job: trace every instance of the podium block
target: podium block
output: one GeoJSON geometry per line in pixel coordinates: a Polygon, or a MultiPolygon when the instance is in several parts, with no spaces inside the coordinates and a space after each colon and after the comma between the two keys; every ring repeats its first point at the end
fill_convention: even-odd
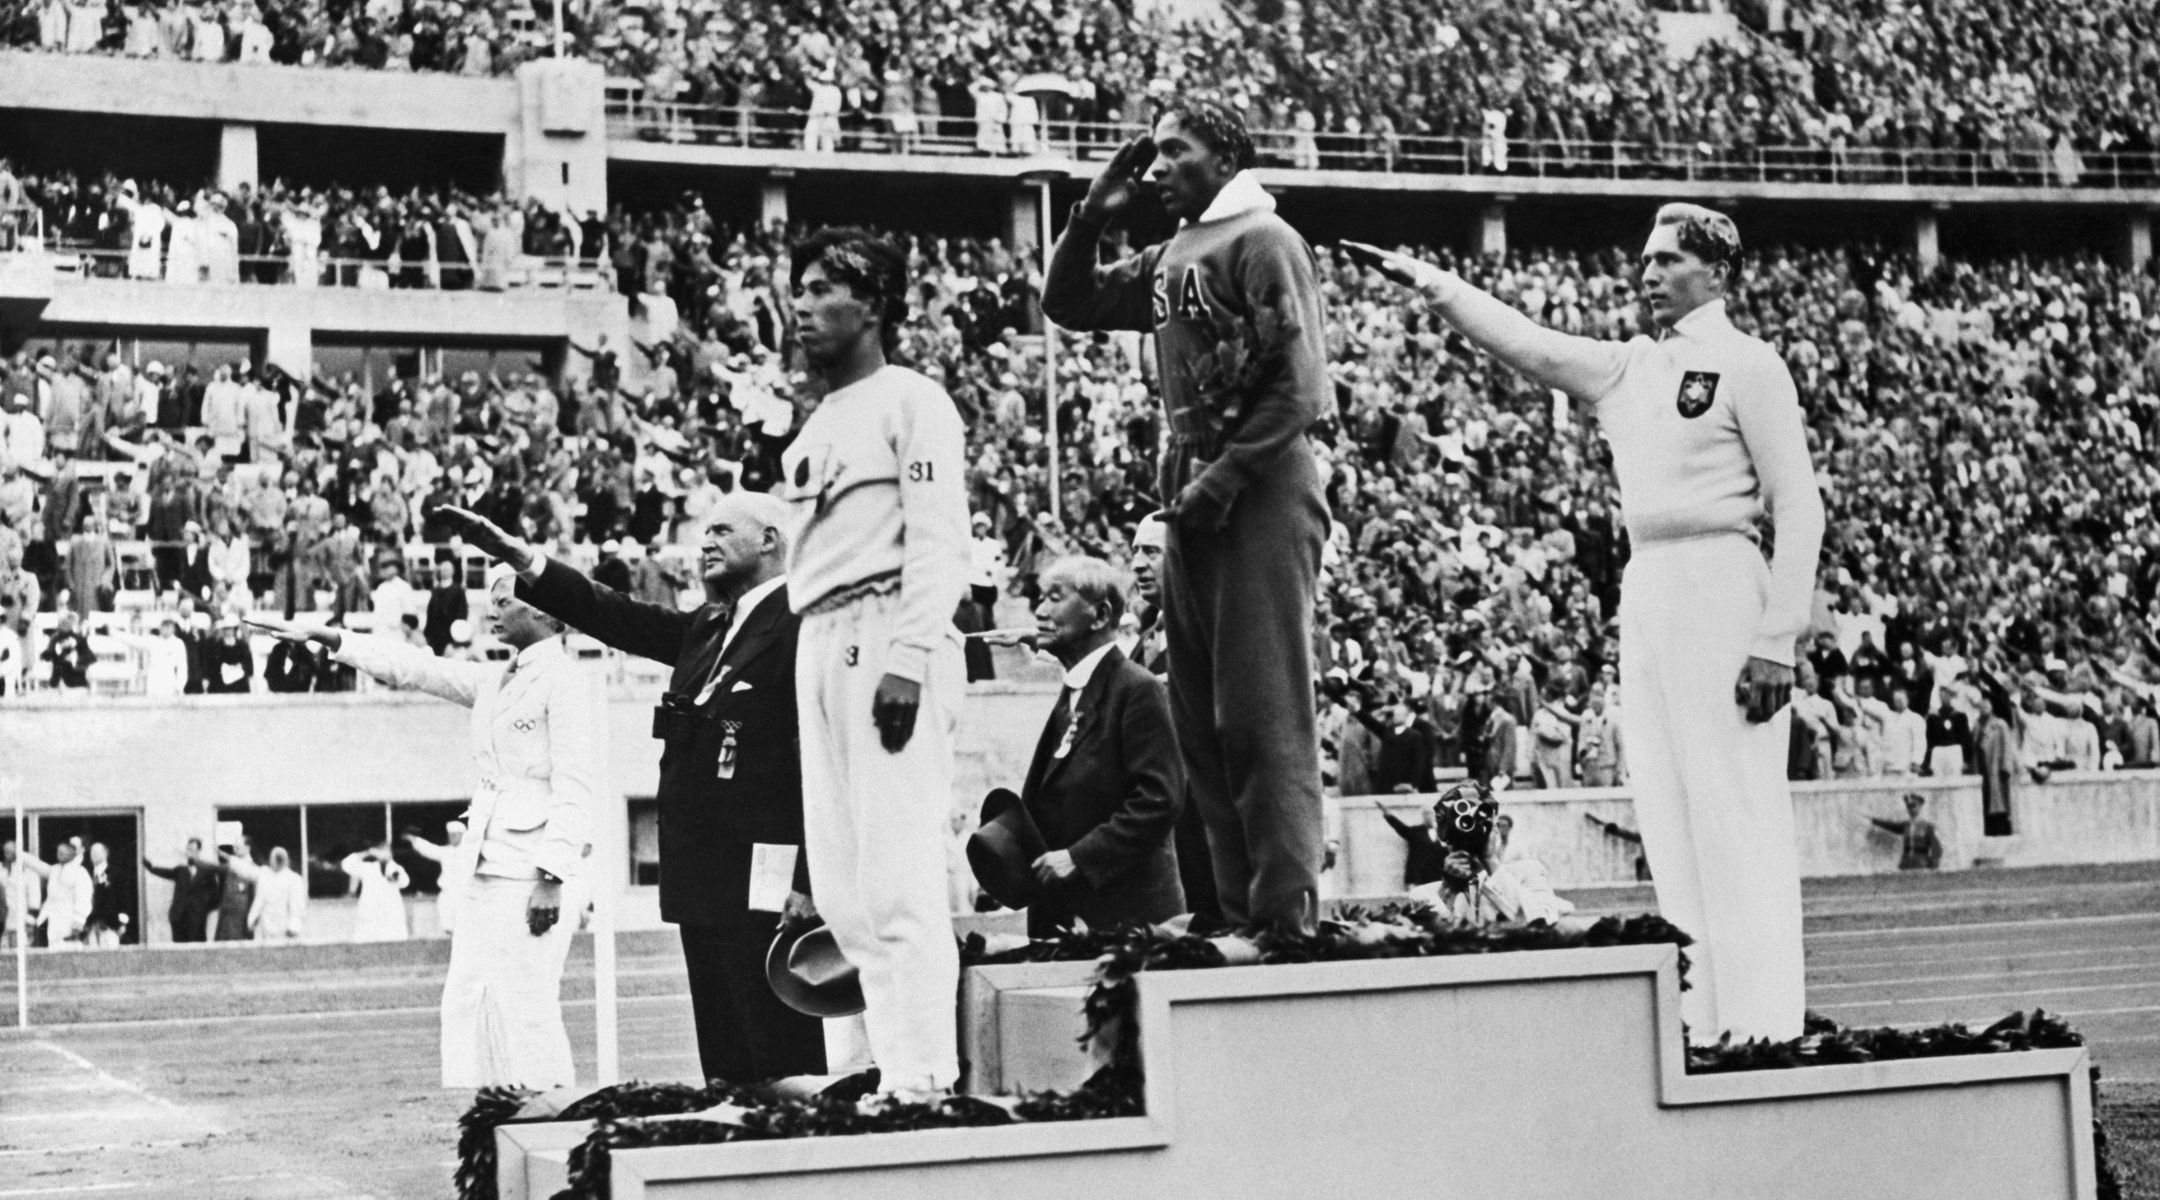
{"type": "Polygon", "coordinates": [[[962,976],[959,1040],[964,1072],[959,1091],[980,1095],[1002,1095],[1024,1090],[1072,1090],[1100,1065],[1096,1056],[1077,1042],[1086,1025],[1079,1008],[1095,975],[1094,962],[1054,962],[965,968],[962,976]]]}
{"type": "Polygon", "coordinates": [[[547,1200],[568,1185],[568,1154],[590,1135],[594,1123],[587,1121],[562,1121],[501,1125],[495,1130],[497,1155],[497,1200],[547,1200]]]}
{"type": "Polygon", "coordinates": [[[1861,1194],[1949,1200],[2091,1200],[2095,1186],[2088,1061],[2083,1049],[2055,1050],[1699,1076],[1684,1073],[1676,950],[1666,945],[1149,972],[1135,978],[1147,1115],[1133,1118],[614,1151],[610,1186],[616,1200],[701,1197],[822,1198],[854,1190],[884,1198],[1026,1195],[1032,1200],[1095,1200],[1104,1195],[1431,1197],[1503,1194],[1514,1200],[1655,1196],[1662,1200],[1841,1200],[1861,1194]]]}

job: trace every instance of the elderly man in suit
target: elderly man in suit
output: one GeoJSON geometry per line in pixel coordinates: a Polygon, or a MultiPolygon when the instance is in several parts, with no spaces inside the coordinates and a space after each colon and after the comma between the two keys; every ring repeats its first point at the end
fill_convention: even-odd
{"type": "Polygon", "coordinates": [[[1172,838],[1185,792],[1164,685],[1113,645],[1125,607],[1123,580],[1110,564],[1091,558],[1068,558],[1055,563],[1039,578],[1044,593],[1036,609],[1038,647],[1056,657],[1065,670],[1063,689],[1038,745],[1020,798],[1048,847],[1032,866],[1044,892],[1029,910],[1030,934],[1039,938],[1079,920],[1094,928],[1128,922],[1159,922],[1186,910],[1172,838]]]}
{"type": "Polygon", "coordinates": [[[481,778],[465,816],[472,834],[458,844],[447,874],[462,882],[441,1009],[442,1087],[514,1086],[545,1090],[575,1083],[574,1065],[560,1004],[561,978],[573,933],[587,904],[593,827],[606,775],[608,726],[604,691],[596,677],[582,671],[564,645],[562,623],[518,599],[507,571],[492,583],[490,613],[496,635],[515,655],[508,664],[445,660],[400,639],[356,635],[332,628],[264,619],[254,622],[288,640],[303,638],[331,648],[336,660],[395,686],[418,689],[471,709],[469,742],[481,778]]]}
{"type": "Polygon", "coordinates": [[[672,665],[673,676],[654,721],[654,736],[664,741],[658,788],[661,916],[678,927],[685,954],[704,1076],[744,1084],[780,1076],[821,1073],[827,1060],[822,1024],[782,1004],[765,981],[764,957],[782,919],[814,919],[805,856],[795,673],[799,618],[791,611],[785,575],[787,509],[782,501],[741,491],[724,497],[710,512],[699,561],[708,602],[693,612],[638,601],[547,558],[484,519],[459,508],[442,509],[442,518],[474,546],[520,571],[520,593],[538,607],[616,649],[672,665]]]}

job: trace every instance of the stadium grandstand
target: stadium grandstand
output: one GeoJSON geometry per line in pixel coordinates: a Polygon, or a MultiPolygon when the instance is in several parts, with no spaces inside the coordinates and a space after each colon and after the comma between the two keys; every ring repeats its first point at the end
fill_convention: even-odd
{"type": "MultiPolygon", "coordinates": [[[[0,4],[0,442],[0,689],[24,708],[76,705],[85,691],[123,713],[181,693],[329,691],[354,680],[226,628],[243,613],[320,613],[469,656],[500,652],[435,593],[481,588],[485,564],[432,517],[445,503],[470,507],[651,599],[691,598],[701,516],[725,490],[766,487],[811,398],[790,366],[787,240],[813,224],[870,223],[906,240],[916,284],[902,357],[946,384],[967,417],[990,576],[1016,606],[1042,564],[1073,550],[1120,559],[1150,496],[1161,417],[1141,340],[1046,330],[1038,306],[1044,233],[1163,96],[1197,90],[1230,97],[1260,132],[1263,177],[1320,251],[1339,413],[1321,429],[1334,517],[1316,648],[1327,676],[1332,779],[1360,793],[1352,707],[1412,706],[1450,768],[1497,705],[1528,726],[1552,689],[1582,707],[1613,670],[1612,618],[1627,548],[1603,445],[1556,400],[1475,354],[1329,246],[1343,236],[1420,249],[1551,325],[1600,337],[1638,331],[1631,242],[1668,198],[1739,208],[1752,243],[1735,317],[1781,350],[1799,382],[1830,516],[1812,667],[1821,692],[1793,770],[1818,779],[1896,772],[1881,738],[1895,687],[1958,772],[1988,719],[2009,721],[2034,772],[2156,765],[2154,616],[2160,603],[2160,296],[2150,249],[2159,186],[2160,41],[2149,6],[2040,0],[1734,6],[1237,3],[1203,13],[1073,0],[749,5],[129,4],[0,4]]],[[[184,823],[145,813],[132,841],[163,846],[184,823]]]]}

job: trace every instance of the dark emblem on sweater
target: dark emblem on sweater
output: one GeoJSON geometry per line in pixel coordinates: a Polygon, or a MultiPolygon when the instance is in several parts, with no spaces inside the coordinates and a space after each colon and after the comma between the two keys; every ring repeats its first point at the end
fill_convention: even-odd
{"type": "Polygon", "coordinates": [[[1678,412],[1685,418],[1694,419],[1708,410],[1714,398],[1719,378],[1719,373],[1703,371],[1689,371],[1684,373],[1676,398],[1678,412]]]}

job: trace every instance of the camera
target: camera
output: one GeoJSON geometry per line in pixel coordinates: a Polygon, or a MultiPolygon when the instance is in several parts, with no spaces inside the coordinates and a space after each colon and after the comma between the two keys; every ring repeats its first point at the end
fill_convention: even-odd
{"type": "Polygon", "coordinates": [[[1491,836],[1500,806],[1488,786],[1479,781],[1469,781],[1457,785],[1442,795],[1435,804],[1438,841],[1448,852],[1462,851],[1482,863],[1489,850],[1491,836]]]}
{"type": "Polygon", "coordinates": [[[706,718],[699,713],[690,694],[669,691],[664,693],[653,714],[652,737],[657,740],[668,741],[692,737],[706,718]]]}

